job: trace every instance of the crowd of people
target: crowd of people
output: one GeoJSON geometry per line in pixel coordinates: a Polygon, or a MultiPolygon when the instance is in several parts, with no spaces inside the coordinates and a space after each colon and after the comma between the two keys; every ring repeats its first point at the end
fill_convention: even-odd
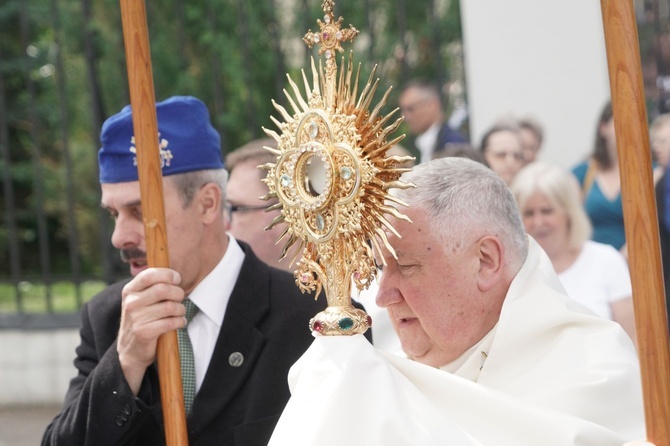
{"type": "MultiPolygon", "coordinates": [[[[44,432],[42,445],[166,444],[156,363],[158,337],[175,329],[180,334],[180,351],[190,351],[191,369],[182,367],[182,376],[194,376],[184,389],[190,445],[341,444],[341,436],[328,436],[326,417],[333,417],[359,440],[350,444],[547,444],[620,444],[645,437],[632,294],[626,255],[618,165],[611,105],[607,104],[597,124],[593,153],[570,171],[540,161],[544,137],[541,125],[531,117],[495,122],[476,145],[448,123],[439,89],[425,82],[409,82],[398,98],[410,138],[408,147],[395,149],[417,154],[416,167],[401,178],[417,187],[393,192],[411,221],[390,218],[389,241],[398,256],[388,252],[379,279],[358,297],[377,323],[368,334],[335,341],[310,335],[306,324],[326,304],[298,291],[287,259],[281,260],[281,227],[266,230],[281,211],[269,200],[260,165],[275,161],[273,139],[254,140],[222,157],[222,146],[204,103],[193,97],[175,96],[157,104],[158,125],[166,155],[163,171],[170,268],[149,268],[135,158],[131,109],[126,107],[103,124],[98,161],[103,206],[116,221],[112,241],[129,267],[130,278],[107,288],[84,305],[81,314],[81,341],[75,352],[75,371],[61,411],[44,432]],[[398,403],[403,410],[385,410],[398,403]]],[[[651,125],[651,144],[661,174],[670,157],[670,116],[661,116],[651,125]]],[[[670,215],[659,205],[661,228],[670,234],[670,215]]],[[[662,205],[670,179],[667,175],[656,183],[662,205]]]]}
{"type": "MultiPolygon", "coordinates": [[[[447,156],[466,157],[486,165],[499,175],[515,192],[527,232],[536,239],[549,255],[562,283],[570,297],[583,303],[601,316],[619,322],[635,341],[636,336],[621,193],[621,185],[612,105],[609,101],[603,107],[595,124],[592,151],[568,169],[540,162],[539,157],[544,139],[543,125],[531,115],[517,117],[503,116],[484,131],[479,143],[470,142],[445,143],[433,151],[433,159],[447,156]],[[600,308],[594,303],[599,300],[600,308]]],[[[670,196],[670,176],[664,175],[670,161],[670,114],[661,114],[650,123],[650,146],[654,163],[653,179],[656,186],[656,192],[662,257],[666,291],[670,289],[670,206],[666,206],[666,196],[670,196]]],[[[427,137],[428,131],[417,131],[416,127],[408,126],[408,131],[417,145],[427,137]]],[[[443,114],[436,117],[443,121],[443,114]]]]}

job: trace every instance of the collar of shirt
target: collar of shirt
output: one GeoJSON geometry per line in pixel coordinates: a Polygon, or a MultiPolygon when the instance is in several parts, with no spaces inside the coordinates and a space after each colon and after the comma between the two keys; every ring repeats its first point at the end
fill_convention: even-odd
{"type": "Polygon", "coordinates": [[[441,123],[436,122],[427,130],[421,134],[416,137],[415,144],[421,155],[420,161],[423,162],[429,161],[431,160],[435,144],[436,144],[438,134],[441,127],[441,123]]]}
{"type": "Polygon", "coordinates": [[[235,285],[245,256],[241,248],[235,239],[228,233],[229,242],[228,247],[224,255],[219,262],[214,268],[194,289],[189,295],[190,300],[196,304],[199,310],[198,315],[203,314],[212,322],[220,327],[222,323],[230,296],[235,285]],[[213,296],[219,296],[215,299],[213,296]]]}
{"type": "Polygon", "coordinates": [[[196,386],[196,393],[200,388],[205,377],[219,334],[229,300],[238,278],[245,256],[243,251],[233,236],[228,234],[229,243],[225,254],[214,268],[195,288],[188,296],[195,303],[199,310],[188,326],[188,333],[192,344],[195,364],[196,386]]]}

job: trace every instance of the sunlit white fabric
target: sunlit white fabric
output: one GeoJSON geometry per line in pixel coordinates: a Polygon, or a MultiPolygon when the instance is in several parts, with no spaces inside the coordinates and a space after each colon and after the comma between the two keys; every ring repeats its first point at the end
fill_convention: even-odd
{"type": "Polygon", "coordinates": [[[352,337],[318,337],[288,375],[292,396],[275,430],[270,445],[279,446],[291,444],[328,446],[353,445],[463,445],[510,446],[621,445],[627,441],[645,438],[639,369],[634,347],[619,325],[596,317],[566,297],[548,258],[534,240],[530,239],[529,257],[511,285],[492,339],[480,343],[486,355],[478,348],[469,352],[476,359],[465,358],[466,367],[450,373],[375,349],[360,335],[352,337]],[[475,359],[482,366],[474,375],[471,365],[475,359]],[[466,370],[466,377],[458,376],[461,369],[466,370]]]}

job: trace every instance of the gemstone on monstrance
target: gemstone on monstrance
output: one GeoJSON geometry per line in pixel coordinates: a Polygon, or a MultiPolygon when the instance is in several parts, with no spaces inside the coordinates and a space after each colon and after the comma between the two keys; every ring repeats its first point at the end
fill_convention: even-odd
{"type": "Polygon", "coordinates": [[[311,139],[314,140],[318,135],[318,126],[315,121],[311,121],[308,125],[308,132],[311,139]]]}
{"type": "Polygon", "coordinates": [[[341,330],[349,330],[353,327],[354,323],[352,319],[348,317],[344,317],[338,321],[338,324],[341,330]]]}
{"type": "Polygon", "coordinates": [[[317,229],[321,231],[323,230],[325,226],[325,222],[323,216],[320,214],[319,213],[316,217],[316,225],[317,229]]]}
{"type": "Polygon", "coordinates": [[[291,177],[287,174],[283,174],[281,177],[281,185],[284,187],[288,187],[291,183],[291,177]]]}

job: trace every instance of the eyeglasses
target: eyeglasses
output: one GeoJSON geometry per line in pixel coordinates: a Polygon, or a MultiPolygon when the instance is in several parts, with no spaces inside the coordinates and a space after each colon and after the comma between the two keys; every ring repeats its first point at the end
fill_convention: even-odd
{"type": "Polygon", "coordinates": [[[239,212],[242,213],[250,212],[267,209],[268,205],[247,206],[243,205],[238,205],[228,204],[229,209],[231,213],[239,212]]]}

